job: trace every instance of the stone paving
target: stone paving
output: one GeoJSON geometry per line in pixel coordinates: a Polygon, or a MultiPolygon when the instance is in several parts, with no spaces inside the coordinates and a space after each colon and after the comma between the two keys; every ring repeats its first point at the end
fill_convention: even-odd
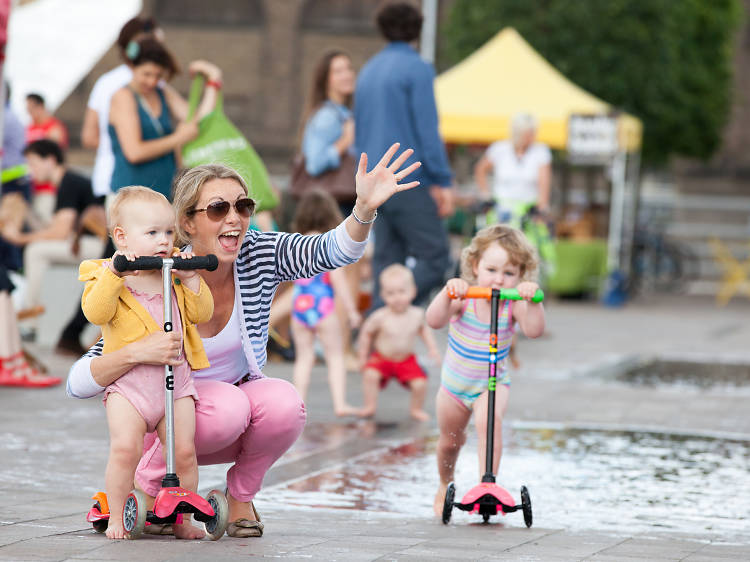
{"type": "MultiPolygon", "coordinates": [[[[744,519],[729,532],[718,524],[712,529],[693,533],[675,533],[656,526],[647,531],[576,529],[561,521],[525,529],[517,519],[483,525],[464,516],[445,527],[425,510],[407,515],[386,511],[322,508],[284,504],[274,500],[274,490],[286,483],[324,471],[377,448],[435,435],[435,421],[420,424],[406,420],[408,393],[391,385],[382,395],[375,424],[338,420],[332,415],[324,368],[317,366],[308,403],[309,422],[303,437],[268,474],[256,502],[267,528],[261,539],[233,539],[226,536],[217,542],[182,542],[165,536],[113,542],[93,532],[84,519],[92,491],[102,488],[108,436],[101,401],[67,399],[62,388],[39,390],[0,388],[0,560],[234,560],[241,556],[322,560],[683,560],[750,560],[750,519],[744,519]]],[[[701,435],[750,441],[750,418],[747,414],[748,390],[698,392],[678,386],[652,387],[631,385],[615,380],[622,366],[648,357],[683,358],[698,361],[733,361],[750,363],[750,304],[735,300],[727,308],[717,309],[712,301],[680,297],[640,300],[621,309],[607,309],[594,302],[555,301],[548,303],[548,334],[536,341],[520,341],[521,370],[514,373],[507,422],[516,426],[641,429],[701,435]]],[[[72,360],[54,355],[44,342],[34,348],[54,373],[64,375],[72,360]]],[[[221,486],[221,466],[201,471],[202,486],[221,486]]],[[[272,362],[265,371],[270,376],[290,378],[291,365],[272,362]]],[[[727,490],[706,490],[717,497],[750,486],[747,480],[727,484],[727,490]]],[[[359,378],[350,374],[348,395],[353,403],[360,401],[359,378]]],[[[437,368],[432,368],[430,397],[438,387],[437,368]]],[[[60,325],[67,311],[48,321],[60,325]]],[[[423,476],[436,484],[436,473],[423,476]]],[[[430,398],[427,411],[435,412],[430,398]]],[[[462,454],[475,454],[469,447],[462,454]]]]}

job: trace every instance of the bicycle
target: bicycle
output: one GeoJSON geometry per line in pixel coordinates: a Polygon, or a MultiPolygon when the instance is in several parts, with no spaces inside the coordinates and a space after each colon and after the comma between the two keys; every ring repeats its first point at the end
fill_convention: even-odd
{"type": "Polygon", "coordinates": [[[695,257],[686,245],[670,239],[659,229],[642,224],[635,230],[631,256],[631,269],[626,288],[629,295],[633,296],[653,292],[665,292],[676,293],[683,292],[686,288],[688,281],[694,277],[697,261],[695,257]]]}

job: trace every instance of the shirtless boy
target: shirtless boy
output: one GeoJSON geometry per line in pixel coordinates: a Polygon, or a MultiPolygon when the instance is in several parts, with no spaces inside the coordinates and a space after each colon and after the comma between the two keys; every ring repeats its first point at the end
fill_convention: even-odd
{"type": "Polygon", "coordinates": [[[416,286],[411,270],[400,264],[393,264],[383,270],[380,276],[380,290],[385,306],[373,312],[360,329],[358,348],[359,363],[363,374],[364,407],[361,416],[373,416],[376,411],[378,395],[392,377],[411,391],[410,415],[417,420],[425,421],[430,418],[423,408],[427,385],[426,375],[417,362],[415,355],[416,339],[418,335],[422,338],[433,361],[439,366],[441,359],[433,334],[425,324],[424,310],[411,304],[416,295],[416,286]]]}

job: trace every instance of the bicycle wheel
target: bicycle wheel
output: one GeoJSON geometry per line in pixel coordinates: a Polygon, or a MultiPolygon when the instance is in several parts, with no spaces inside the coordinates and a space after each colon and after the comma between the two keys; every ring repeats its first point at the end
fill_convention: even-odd
{"type": "Polygon", "coordinates": [[[678,292],[682,286],[683,282],[683,263],[682,254],[678,246],[669,242],[663,242],[658,249],[654,252],[651,272],[653,279],[654,289],[658,292],[678,292]]]}

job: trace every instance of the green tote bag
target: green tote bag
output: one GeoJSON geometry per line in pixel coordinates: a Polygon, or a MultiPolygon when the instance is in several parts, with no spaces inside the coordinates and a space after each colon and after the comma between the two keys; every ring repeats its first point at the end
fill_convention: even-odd
{"type": "MultiPolygon", "coordinates": [[[[269,210],[278,205],[278,200],[272,189],[267,170],[261,159],[251,145],[226,116],[223,111],[223,93],[218,90],[216,106],[213,111],[200,120],[198,137],[185,145],[182,150],[183,166],[194,167],[201,164],[220,163],[229,166],[237,171],[249,185],[250,195],[256,202],[258,211],[269,210]]],[[[204,86],[204,77],[200,75],[193,80],[189,98],[188,120],[194,115],[198,106],[204,86]]]]}

